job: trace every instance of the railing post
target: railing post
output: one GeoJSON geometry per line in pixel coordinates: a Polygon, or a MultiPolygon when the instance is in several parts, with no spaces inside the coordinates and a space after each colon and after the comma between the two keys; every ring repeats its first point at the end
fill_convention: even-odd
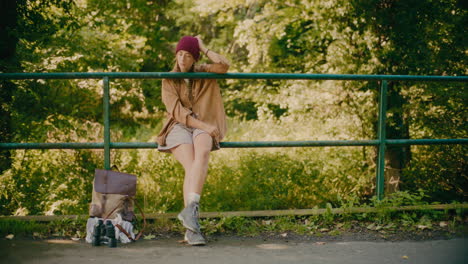
{"type": "Polygon", "coordinates": [[[379,200],[383,199],[384,189],[384,184],[385,162],[385,153],[386,143],[385,145],[386,137],[386,121],[387,99],[387,81],[383,80],[381,84],[379,104],[378,134],[379,145],[378,146],[378,156],[376,178],[376,188],[377,196],[379,200]]]}
{"type": "Polygon", "coordinates": [[[110,102],[109,89],[109,79],[106,75],[103,79],[103,111],[104,133],[104,167],[106,170],[110,170],[110,123],[109,118],[110,120],[109,114],[110,116],[109,109],[110,102]]]}

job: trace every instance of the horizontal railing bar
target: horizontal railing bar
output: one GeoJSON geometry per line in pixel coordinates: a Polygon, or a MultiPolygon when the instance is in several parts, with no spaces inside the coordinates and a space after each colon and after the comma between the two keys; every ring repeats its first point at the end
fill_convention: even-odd
{"type": "Polygon", "coordinates": [[[220,144],[221,148],[251,148],[253,147],[257,148],[280,147],[314,147],[337,146],[369,146],[378,144],[378,140],[340,140],[328,141],[318,140],[316,141],[257,141],[235,142],[221,142],[220,144]]]}
{"type": "MultiPolygon", "coordinates": [[[[449,204],[427,205],[406,206],[390,207],[384,207],[380,208],[376,207],[361,207],[339,208],[333,208],[329,209],[325,208],[305,209],[270,210],[246,211],[209,212],[200,212],[200,218],[242,217],[265,217],[288,216],[301,216],[327,214],[327,213],[336,214],[374,213],[385,211],[385,212],[400,211],[414,211],[437,210],[443,210],[468,209],[468,203],[464,203],[460,204],[449,204]]],[[[65,219],[87,219],[90,215],[32,215],[28,216],[0,216],[0,221],[5,220],[32,221],[47,222],[65,219]]],[[[176,219],[178,213],[151,213],[146,215],[146,219],[176,219]]]]}
{"type": "Polygon", "coordinates": [[[104,147],[104,143],[95,143],[91,142],[83,143],[74,142],[71,142],[67,143],[0,143],[0,149],[103,149],[104,147]]]}
{"type": "Polygon", "coordinates": [[[384,142],[388,145],[435,145],[454,144],[468,144],[468,139],[388,139],[384,142]]]}
{"type": "Polygon", "coordinates": [[[297,73],[228,73],[224,74],[206,73],[187,73],[165,72],[62,72],[58,73],[0,73],[0,79],[13,79],[17,80],[26,79],[101,79],[105,77],[112,79],[151,79],[174,78],[220,79],[277,79],[318,80],[381,80],[418,81],[444,81],[467,82],[468,76],[428,76],[406,75],[381,75],[337,74],[319,74],[297,73]]]}
{"type": "MultiPolygon", "coordinates": [[[[295,147],[328,146],[357,146],[378,145],[378,140],[368,140],[346,141],[341,141],[261,141],[239,142],[221,142],[220,145],[223,148],[240,148],[263,147],[295,147]]],[[[104,149],[104,143],[99,143],[0,143],[0,149],[104,149]]],[[[132,149],[139,148],[143,149],[148,148],[157,148],[159,144],[152,142],[110,142],[110,148],[115,149],[132,149]]]]}
{"type": "MultiPolygon", "coordinates": [[[[379,144],[379,140],[318,140],[316,141],[258,141],[236,142],[221,142],[220,145],[223,148],[257,148],[280,147],[310,147],[355,146],[374,146],[379,144]]],[[[103,149],[105,144],[101,142],[91,143],[73,143],[0,143],[0,149],[103,149]]],[[[384,142],[389,145],[429,145],[452,144],[468,144],[468,139],[389,139],[384,142]]],[[[157,148],[158,144],[154,142],[110,142],[110,148],[115,149],[150,149],[157,148]]]]}

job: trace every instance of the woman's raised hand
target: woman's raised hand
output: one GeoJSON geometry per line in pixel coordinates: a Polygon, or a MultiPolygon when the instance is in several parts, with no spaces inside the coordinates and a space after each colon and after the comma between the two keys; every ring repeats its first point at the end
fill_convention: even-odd
{"type": "Polygon", "coordinates": [[[195,37],[198,41],[199,47],[202,53],[205,53],[206,52],[206,48],[202,40],[200,35],[198,35],[195,37]]]}
{"type": "Polygon", "coordinates": [[[209,60],[216,64],[211,68],[210,72],[217,73],[225,73],[228,71],[229,67],[229,61],[223,56],[215,52],[210,49],[208,50],[201,39],[200,35],[199,35],[195,37],[198,41],[199,47],[201,52],[207,56],[209,60]]]}

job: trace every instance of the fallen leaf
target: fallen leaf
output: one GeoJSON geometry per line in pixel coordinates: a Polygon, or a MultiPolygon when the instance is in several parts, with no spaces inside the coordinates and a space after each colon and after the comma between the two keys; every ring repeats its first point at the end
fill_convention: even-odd
{"type": "Polygon", "coordinates": [[[409,257],[405,255],[401,257],[403,258],[401,259],[409,259],[409,257]]]}
{"type": "Polygon", "coordinates": [[[439,224],[440,227],[444,227],[448,226],[448,223],[445,221],[441,221],[439,224]]]}
{"type": "Polygon", "coordinates": [[[428,226],[424,225],[417,225],[417,229],[418,228],[422,230],[429,228],[428,226]]]}
{"type": "Polygon", "coordinates": [[[262,222],[266,225],[270,225],[272,221],[271,220],[267,220],[262,222]]]}
{"type": "Polygon", "coordinates": [[[324,245],[327,243],[325,242],[316,242],[313,244],[320,245],[324,245]]]}
{"type": "Polygon", "coordinates": [[[287,237],[289,235],[286,233],[281,234],[282,237],[287,237]]]}
{"type": "Polygon", "coordinates": [[[322,228],[318,231],[323,232],[327,232],[330,230],[327,228],[322,228]]]}
{"type": "Polygon", "coordinates": [[[36,232],[34,232],[33,235],[35,237],[40,237],[41,236],[40,233],[36,232]]]}
{"type": "Polygon", "coordinates": [[[371,223],[373,224],[368,225],[366,228],[370,230],[375,230],[375,224],[371,223]]]}
{"type": "Polygon", "coordinates": [[[79,241],[80,239],[81,238],[74,237],[70,239],[74,241],[79,241]]]}
{"type": "Polygon", "coordinates": [[[145,235],[143,239],[148,240],[154,239],[156,236],[154,235],[146,235],[146,237],[145,235]]]}
{"type": "Polygon", "coordinates": [[[10,234],[6,236],[6,238],[11,240],[12,239],[14,238],[14,234],[10,234]]]}

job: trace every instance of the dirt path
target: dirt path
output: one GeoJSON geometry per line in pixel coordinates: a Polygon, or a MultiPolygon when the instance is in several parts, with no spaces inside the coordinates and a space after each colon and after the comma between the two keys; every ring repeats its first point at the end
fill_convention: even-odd
{"type": "Polygon", "coordinates": [[[255,238],[218,237],[204,247],[192,247],[179,243],[176,238],[170,238],[151,240],[142,240],[131,244],[121,245],[117,248],[99,247],[93,247],[81,241],[62,240],[0,239],[0,263],[48,263],[73,264],[98,263],[105,264],[130,263],[134,264],[145,263],[201,263],[205,264],[232,263],[266,263],[270,264],[279,263],[357,263],[361,264],[370,263],[446,263],[463,264],[468,263],[468,238],[460,238],[445,240],[382,242],[356,241],[326,242],[269,240],[255,238]]]}

